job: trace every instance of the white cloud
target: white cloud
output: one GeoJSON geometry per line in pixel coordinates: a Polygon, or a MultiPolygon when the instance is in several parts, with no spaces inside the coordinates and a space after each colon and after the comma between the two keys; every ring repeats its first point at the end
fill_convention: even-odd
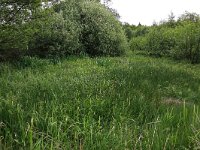
{"type": "Polygon", "coordinates": [[[200,0],[112,0],[112,2],[111,7],[116,9],[117,10],[121,17],[121,21],[126,22],[137,25],[140,21],[141,24],[150,25],[155,21],[158,22],[162,20],[167,18],[171,11],[172,12],[174,13],[176,17],[185,12],[186,11],[200,13],[200,0]]]}

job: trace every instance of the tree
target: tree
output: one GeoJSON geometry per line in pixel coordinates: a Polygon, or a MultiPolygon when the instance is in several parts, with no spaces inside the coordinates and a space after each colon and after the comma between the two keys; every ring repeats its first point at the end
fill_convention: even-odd
{"type": "Polygon", "coordinates": [[[186,11],[186,12],[179,17],[178,22],[190,21],[191,22],[198,22],[200,19],[200,18],[199,14],[195,13],[191,13],[186,11]]]}
{"type": "Polygon", "coordinates": [[[106,7],[101,4],[94,1],[74,0],[67,0],[56,5],[52,7],[56,13],[51,15],[51,17],[46,17],[46,19],[36,23],[38,27],[38,31],[34,35],[29,45],[30,50],[31,54],[37,55],[41,57],[49,57],[53,58],[62,56],[64,57],[68,55],[77,55],[81,53],[87,54],[91,56],[112,55],[119,55],[124,53],[126,45],[126,39],[120,23],[119,22],[106,7]]]}
{"type": "Polygon", "coordinates": [[[0,56],[7,56],[8,53],[13,52],[19,52],[23,54],[31,54],[43,57],[60,57],[73,54],[74,55],[82,53],[86,53],[91,56],[110,55],[119,55],[124,53],[127,45],[125,36],[120,23],[113,14],[112,10],[106,7],[96,0],[67,0],[63,1],[59,0],[4,0],[0,3],[2,15],[1,13],[0,36],[0,56]]]}
{"type": "Polygon", "coordinates": [[[7,59],[11,59],[18,58],[21,54],[21,53],[26,51],[27,49],[28,51],[28,44],[31,37],[34,32],[34,28],[31,23],[33,22],[31,21],[37,18],[35,17],[43,17],[40,15],[36,16],[37,12],[45,12],[46,10],[47,9],[42,9],[41,5],[42,5],[41,0],[1,0],[0,3],[0,57],[5,60],[7,59]]]}
{"type": "Polygon", "coordinates": [[[173,12],[172,11],[168,17],[167,25],[172,28],[174,28],[176,25],[175,16],[173,12]]]}
{"type": "Polygon", "coordinates": [[[83,5],[81,12],[82,15],[81,19],[81,23],[83,28],[81,38],[81,40],[85,50],[85,52],[91,56],[100,56],[104,55],[117,56],[124,54],[127,48],[127,43],[125,35],[121,25],[119,21],[114,17],[112,13],[108,11],[105,7],[97,3],[93,2],[87,3],[89,2],[84,2],[83,5]]]}
{"type": "Polygon", "coordinates": [[[190,63],[199,63],[200,61],[200,24],[195,22],[186,22],[180,26],[176,28],[175,33],[176,31],[176,39],[177,43],[176,48],[174,54],[175,57],[181,59],[186,59],[190,61],[192,62],[190,63]]]}
{"type": "Polygon", "coordinates": [[[41,5],[41,1],[39,0],[1,0],[0,3],[0,23],[1,25],[8,24],[17,24],[25,22],[30,19],[31,14],[32,16],[32,11],[34,10],[41,5]]]}
{"type": "Polygon", "coordinates": [[[65,18],[60,14],[56,13],[51,13],[51,17],[47,16],[41,20],[40,19],[36,21],[35,22],[34,26],[36,27],[37,31],[35,32],[30,40],[29,45],[29,51],[28,49],[29,54],[34,55],[45,58],[57,58],[64,57],[71,54],[77,54],[77,50],[79,49],[79,33],[77,33],[77,29],[74,20],[65,18]]]}
{"type": "Polygon", "coordinates": [[[123,26],[123,28],[125,32],[126,36],[128,39],[129,40],[131,40],[134,36],[134,29],[135,31],[137,27],[135,25],[131,25],[128,23],[124,23],[123,26]]]}

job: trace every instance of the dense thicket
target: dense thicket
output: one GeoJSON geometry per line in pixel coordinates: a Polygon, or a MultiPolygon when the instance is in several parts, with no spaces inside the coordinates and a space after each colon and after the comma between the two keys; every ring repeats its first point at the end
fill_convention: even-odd
{"type": "Polygon", "coordinates": [[[68,55],[73,55],[86,54],[92,56],[100,56],[105,55],[114,56],[123,54],[127,48],[126,38],[123,30],[114,13],[105,6],[101,4],[96,0],[90,0],[86,1],[82,0],[67,0],[62,2],[58,1],[58,2],[52,0],[51,3],[43,3],[43,5],[36,0],[32,2],[28,2],[21,0],[20,3],[15,0],[10,1],[8,0],[4,0],[11,3],[9,5],[5,5],[5,3],[0,3],[0,7],[4,8],[0,17],[0,59],[3,60],[13,59],[23,55],[36,55],[42,57],[49,57],[53,58],[64,57],[68,55]],[[15,15],[10,14],[15,11],[15,15]],[[9,7],[14,8],[10,10],[9,7]]]}
{"type": "Polygon", "coordinates": [[[17,58],[23,50],[27,49],[28,41],[28,37],[30,36],[31,32],[27,26],[27,21],[28,23],[31,19],[37,7],[39,7],[40,2],[37,0],[28,1],[26,0],[1,0],[0,3],[0,60],[7,60],[8,58],[13,59],[13,58],[17,58]]]}
{"type": "Polygon", "coordinates": [[[174,19],[173,15],[170,15],[167,21],[164,21],[159,24],[153,24],[155,25],[149,27],[143,26],[139,26],[137,27],[133,26],[131,32],[131,37],[130,34],[130,27],[124,26],[126,30],[127,37],[129,38],[132,51],[133,50],[142,50],[152,55],[161,56],[167,56],[172,57],[176,59],[183,59],[188,60],[192,63],[199,63],[200,61],[200,21],[199,16],[198,14],[186,12],[186,13],[180,16],[178,20],[174,20],[174,19]]]}
{"type": "Polygon", "coordinates": [[[36,15],[42,15],[42,17],[38,17],[38,16],[35,18],[39,18],[32,23],[35,29],[35,31],[31,38],[29,42],[29,47],[28,52],[32,55],[36,55],[42,57],[54,58],[61,57],[71,54],[77,54],[77,52],[80,47],[80,43],[79,38],[81,31],[81,27],[78,21],[79,20],[78,13],[78,9],[76,5],[75,6],[75,1],[69,1],[69,3],[61,3],[56,5],[51,9],[53,10],[48,10],[48,12],[44,12],[43,10],[36,15]]]}
{"type": "Polygon", "coordinates": [[[113,14],[108,11],[103,6],[102,8],[100,4],[88,2],[84,2],[82,6],[81,13],[81,21],[82,27],[81,42],[83,45],[84,52],[88,54],[93,56],[98,55],[106,55],[117,56],[123,54],[127,48],[126,39],[121,26],[113,14]]]}

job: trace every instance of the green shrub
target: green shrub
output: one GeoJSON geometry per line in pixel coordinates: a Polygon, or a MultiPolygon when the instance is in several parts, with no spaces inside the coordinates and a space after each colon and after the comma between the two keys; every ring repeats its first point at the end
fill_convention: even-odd
{"type": "Polygon", "coordinates": [[[107,8],[100,4],[96,2],[90,1],[82,2],[84,1],[73,1],[69,0],[54,6],[54,13],[51,13],[51,16],[47,16],[42,20],[36,21],[37,31],[34,36],[29,45],[30,53],[41,57],[45,57],[56,58],[64,57],[68,55],[77,55],[84,54],[92,56],[103,56],[107,55],[112,56],[117,56],[125,53],[125,51],[127,48],[127,43],[125,35],[119,22],[111,12],[107,10],[107,8]]]}
{"type": "Polygon", "coordinates": [[[134,29],[137,27],[133,25],[129,25],[128,23],[124,23],[126,24],[123,24],[123,28],[125,32],[125,34],[129,42],[134,36],[134,29]]]}
{"type": "Polygon", "coordinates": [[[86,1],[82,4],[81,15],[81,23],[83,27],[81,38],[81,41],[83,45],[83,50],[84,48],[85,52],[91,56],[100,56],[105,55],[116,56],[124,54],[126,49],[127,49],[127,43],[125,35],[123,30],[122,27],[119,22],[112,13],[108,11],[105,7],[98,3],[86,1]]]}
{"type": "Polygon", "coordinates": [[[80,44],[79,43],[79,30],[76,24],[73,20],[68,19],[64,19],[61,14],[55,13],[53,13],[51,17],[49,17],[43,21],[43,20],[36,22],[37,26],[37,31],[34,36],[29,45],[30,50],[31,54],[40,56],[41,57],[48,57],[53,58],[62,57],[71,54],[76,54],[80,44]]]}
{"type": "Polygon", "coordinates": [[[130,40],[130,46],[131,50],[146,50],[147,48],[147,38],[142,36],[137,37],[132,38],[131,42],[130,40]]]}
{"type": "Polygon", "coordinates": [[[184,59],[188,60],[192,63],[199,63],[200,61],[200,23],[198,22],[184,21],[178,25],[174,28],[166,27],[161,25],[159,26],[151,27],[151,28],[148,33],[144,36],[135,37],[135,38],[131,40],[131,49],[140,50],[144,50],[148,51],[151,55],[162,56],[168,56],[172,57],[176,59],[184,59]]]}
{"type": "Polygon", "coordinates": [[[144,36],[148,34],[149,32],[149,28],[147,26],[139,25],[138,25],[136,29],[135,29],[133,33],[134,37],[144,36]]]}
{"type": "Polygon", "coordinates": [[[157,27],[153,27],[149,30],[148,30],[149,32],[142,36],[138,36],[133,38],[130,42],[131,48],[133,50],[144,50],[149,52],[149,54],[159,56],[171,56],[172,51],[175,49],[176,42],[176,38],[173,28],[159,27],[155,26],[157,27]]]}
{"type": "Polygon", "coordinates": [[[170,30],[172,29],[162,28],[154,27],[156,28],[152,28],[147,36],[147,48],[151,53],[162,56],[165,55],[169,56],[170,54],[170,52],[173,48],[175,44],[175,40],[174,38],[173,31],[170,30]]]}
{"type": "Polygon", "coordinates": [[[28,24],[19,25],[15,24],[13,25],[0,25],[0,61],[13,60],[19,59],[21,55],[22,55],[27,51],[28,47],[28,42],[32,33],[32,32],[27,25],[28,24]]]}
{"type": "Polygon", "coordinates": [[[174,57],[180,59],[186,59],[188,60],[192,62],[190,63],[199,63],[200,61],[200,24],[198,23],[197,23],[188,22],[183,25],[176,28],[176,42],[177,44],[173,54],[174,57]]]}
{"type": "MultiPolygon", "coordinates": [[[[192,63],[199,63],[200,61],[200,22],[199,15],[194,13],[190,13],[186,12],[186,13],[179,17],[178,21],[173,20],[173,15],[168,21],[164,21],[157,25],[156,24],[147,28],[144,26],[138,26],[132,29],[133,33],[136,33],[133,36],[132,40],[130,40],[130,45],[132,50],[143,50],[147,52],[149,54],[155,56],[162,56],[173,57],[173,58],[182,60],[184,59],[189,61],[192,63]]],[[[125,29],[129,29],[127,25],[124,25],[125,29]]]]}

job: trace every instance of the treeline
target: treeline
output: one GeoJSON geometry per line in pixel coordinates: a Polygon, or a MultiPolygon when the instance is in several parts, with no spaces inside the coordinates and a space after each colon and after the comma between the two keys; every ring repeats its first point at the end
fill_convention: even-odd
{"type": "Polygon", "coordinates": [[[186,12],[180,16],[176,21],[173,13],[170,14],[168,19],[159,23],[159,24],[155,23],[151,26],[144,26],[140,25],[136,26],[127,24],[124,25],[124,29],[126,30],[126,34],[129,39],[130,45],[132,50],[136,50],[143,51],[148,54],[159,57],[165,56],[170,57],[177,59],[190,61],[192,63],[200,63],[200,19],[199,14],[186,12]]]}
{"type": "Polygon", "coordinates": [[[67,0],[63,1],[55,0],[41,2],[37,0],[30,1],[24,0],[2,0],[0,3],[0,55],[0,61],[5,60],[11,60],[19,58],[24,55],[37,56],[45,58],[58,58],[65,57],[69,55],[78,55],[101,56],[118,56],[124,54],[127,47],[127,43],[125,35],[121,25],[114,13],[114,11],[101,4],[98,0],[67,0]]]}

